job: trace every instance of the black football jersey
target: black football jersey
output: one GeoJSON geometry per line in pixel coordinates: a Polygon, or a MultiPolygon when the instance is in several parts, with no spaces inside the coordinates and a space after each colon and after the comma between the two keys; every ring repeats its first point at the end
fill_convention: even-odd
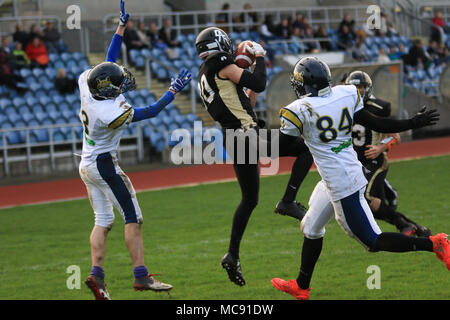
{"type": "MultiPolygon", "coordinates": [[[[364,152],[367,150],[366,145],[374,145],[380,142],[381,134],[359,124],[355,123],[353,126],[352,138],[353,144],[354,149],[357,153],[359,161],[365,166],[368,167],[382,165],[384,157],[382,153],[377,159],[368,159],[364,156],[364,152]]],[[[391,112],[391,106],[389,102],[373,97],[364,102],[364,108],[368,111],[380,117],[389,117],[391,112]]]]}
{"type": "Polygon", "coordinates": [[[223,129],[232,129],[254,127],[257,123],[257,118],[251,105],[250,100],[243,87],[227,79],[224,79],[219,76],[219,71],[228,65],[234,63],[234,56],[226,52],[217,52],[208,56],[200,67],[198,74],[198,85],[201,97],[205,107],[214,120],[220,123],[223,129]]]}

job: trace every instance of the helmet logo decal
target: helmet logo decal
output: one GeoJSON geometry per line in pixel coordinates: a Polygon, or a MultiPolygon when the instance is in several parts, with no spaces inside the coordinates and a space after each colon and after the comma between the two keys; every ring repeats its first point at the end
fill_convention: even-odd
{"type": "Polygon", "coordinates": [[[98,89],[102,89],[110,87],[112,84],[110,80],[110,77],[106,77],[104,80],[98,79],[97,80],[97,87],[98,89]]]}
{"type": "Polygon", "coordinates": [[[304,80],[303,75],[303,71],[301,72],[296,72],[294,75],[294,79],[297,81],[301,82],[303,85],[304,80]]]}

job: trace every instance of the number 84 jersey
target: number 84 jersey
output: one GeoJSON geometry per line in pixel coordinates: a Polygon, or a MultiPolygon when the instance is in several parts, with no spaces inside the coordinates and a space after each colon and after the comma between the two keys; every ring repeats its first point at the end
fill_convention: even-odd
{"type": "Polygon", "coordinates": [[[334,86],[327,95],[319,97],[308,97],[297,100],[280,110],[281,131],[285,134],[296,136],[301,134],[313,157],[319,173],[326,184],[332,201],[338,201],[362,189],[368,183],[363,174],[362,167],[352,146],[352,127],[354,114],[363,108],[363,102],[356,87],[352,85],[334,86]]]}
{"type": "Polygon", "coordinates": [[[116,152],[118,148],[123,131],[132,121],[134,114],[134,110],[127,102],[123,95],[119,95],[116,99],[100,100],[93,99],[88,87],[87,80],[90,69],[81,74],[78,81],[80,90],[80,94],[81,106],[79,116],[83,126],[82,164],[86,165],[95,161],[99,154],[107,152],[116,152]]]}

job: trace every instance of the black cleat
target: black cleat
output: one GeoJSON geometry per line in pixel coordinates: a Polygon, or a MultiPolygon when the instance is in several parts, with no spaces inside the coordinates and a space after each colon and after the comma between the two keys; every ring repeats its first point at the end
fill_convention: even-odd
{"type": "Polygon", "coordinates": [[[307,210],[306,209],[300,202],[285,202],[284,200],[280,200],[277,204],[274,213],[278,213],[277,214],[290,216],[301,221],[305,215],[307,210]]]}
{"type": "Polygon", "coordinates": [[[417,229],[415,234],[419,237],[424,237],[429,238],[427,237],[432,236],[432,233],[430,229],[426,227],[416,224],[415,225],[417,229]]]}
{"type": "Polygon", "coordinates": [[[239,259],[237,259],[233,258],[231,254],[229,252],[224,255],[224,256],[221,261],[221,264],[223,268],[227,271],[230,281],[235,283],[236,285],[243,286],[246,284],[245,280],[243,276],[241,267],[239,259]]]}

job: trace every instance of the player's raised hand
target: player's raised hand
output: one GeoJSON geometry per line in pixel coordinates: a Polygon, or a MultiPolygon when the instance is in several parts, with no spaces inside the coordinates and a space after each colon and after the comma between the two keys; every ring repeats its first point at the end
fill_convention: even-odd
{"type": "Polygon", "coordinates": [[[191,73],[186,69],[182,69],[178,76],[172,80],[169,90],[173,92],[175,94],[181,91],[182,89],[188,85],[192,78],[191,73]]]}
{"type": "Polygon", "coordinates": [[[421,128],[426,126],[430,126],[435,124],[438,122],[440,114],[438,113],[436,109],[426,111],[426,106],[425,106],[411,119],[414,128],[421,128]]]}
{"type": "Polygon", "coordinates": [[[125,10],[125,4],[124,0],[121,0],[120,7],[121,8],[119,20],[119,25],[122,26],[126,26],[130,16],[125,10]]]}
{"type": "Polygon", "coordinates": [[[256,42],[252,42],[252,47],[248,46],[246,46],[246,49],[255,56],[259,55],[260,56],[265,56],[266,52],[262,46],[258,43],[256,42]]]}

